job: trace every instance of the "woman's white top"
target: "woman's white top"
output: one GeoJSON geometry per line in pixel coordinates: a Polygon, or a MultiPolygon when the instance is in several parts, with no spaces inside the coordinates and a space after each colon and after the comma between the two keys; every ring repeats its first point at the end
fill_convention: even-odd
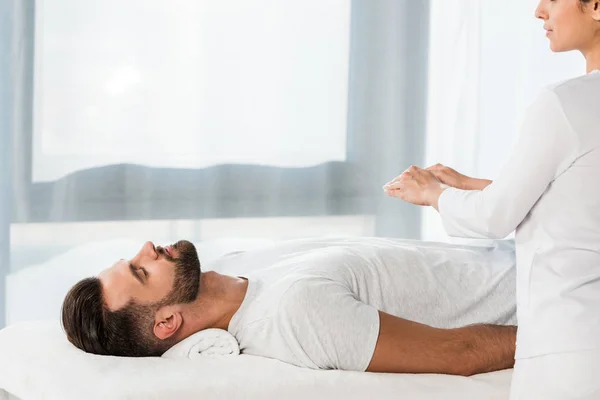
{"type": "Polygon", "coordinates": [[[450,188],[444,191],[439,200],[439,209],[446,231],[452,236],[479,238],[502,238],[516,229],[517,281],[517,312],[519,328],[517,338],[517,359],[552,353],[600,348],[600,70],[584,76],[564,82],[544,90],[527,112],[516,148],[496,180],[483,191],[466,191],[450,188]]]}

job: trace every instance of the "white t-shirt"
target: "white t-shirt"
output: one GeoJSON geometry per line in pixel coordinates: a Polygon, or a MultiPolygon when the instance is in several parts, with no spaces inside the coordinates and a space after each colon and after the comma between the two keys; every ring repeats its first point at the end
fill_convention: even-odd
{"type": "Polygon", "coordinates": [[[224,258],[208,268],[248,278],[248,290],[243,302],[231,321],[228,330],[236,337],[243,353],[273,358],[299,366],[317,369],[336,369],[364,371],[371,360],[379,332],[379,310],[400,317],[441,328],[450,328],[479,323],[516,324],[514,248],[510,242],[500,242],[491,247],[472,247],[376,238],[298,240],[283,242],[262,250],[256,250],[224,258]]]}
{"type": "Polygon", "coordinates": [[[517,341],[517,359],[560,352],[600,349],[600,70],[544,90],[528,111],[513,155],[493,183],[482,191],[465,191],[451,188],[444,191],[439,200],[439,209],[447,232],[454,236],[481,238],[503,238],[516,228],[518,330],[517,341]]]}

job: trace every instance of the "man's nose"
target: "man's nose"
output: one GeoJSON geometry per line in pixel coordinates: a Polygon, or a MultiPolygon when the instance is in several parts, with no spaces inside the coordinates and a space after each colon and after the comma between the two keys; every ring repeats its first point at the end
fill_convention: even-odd
{"type": "Polygon", "coordinates": [[[158,257],[155,247],[153,243],[149,241],[146,241],[138,253],[135,258],[139,259],[143,257],[149,257],[153,259],[157,259],[158,257]]]}

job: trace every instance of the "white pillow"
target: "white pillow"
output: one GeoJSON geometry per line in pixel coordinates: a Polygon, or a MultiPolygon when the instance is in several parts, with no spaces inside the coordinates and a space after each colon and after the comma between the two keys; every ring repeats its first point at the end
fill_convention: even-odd
{"type": "Polygon", "coordinates": [[[184,339],[165,352],[161,357],[165,358],[176,359],[182,358],[187,359],[194,359],[202,357],[221,357],[238,356],[240,352],[239,344],[234,336],[225,329],[209,328],[197,332],[184,339]]]}

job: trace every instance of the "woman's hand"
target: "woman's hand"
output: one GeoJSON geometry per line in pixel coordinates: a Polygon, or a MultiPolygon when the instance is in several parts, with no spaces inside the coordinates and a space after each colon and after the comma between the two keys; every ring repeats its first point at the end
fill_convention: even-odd
{"type": "Polygon", "coordinates": [[[449,167],[439,164],[437,164],[425,169],[429,171],[441,182],[446,185],[463,190],[482,190],[493,182],[486,179],[480,179],[474,178],[464,175],[449,167]]]}
{"type": "Polygon", "coordinates": [[[438,207],[438,200],[441,193],[445,190],[445,186],[437,179],[431,171],[412,166],[393,180],[389,182],[384,186],[384,190],[389,196],[396,197],[413,204],[417,205],[438,207]]]}
{"type": "Polygon", "coordinates": [[[465,190],[470,190],[468,187],[468,183],[472,178],[462,174],[451,168],[438,163],[425,169],[429,171],[442,183],[455,188],[465,190]]]}

